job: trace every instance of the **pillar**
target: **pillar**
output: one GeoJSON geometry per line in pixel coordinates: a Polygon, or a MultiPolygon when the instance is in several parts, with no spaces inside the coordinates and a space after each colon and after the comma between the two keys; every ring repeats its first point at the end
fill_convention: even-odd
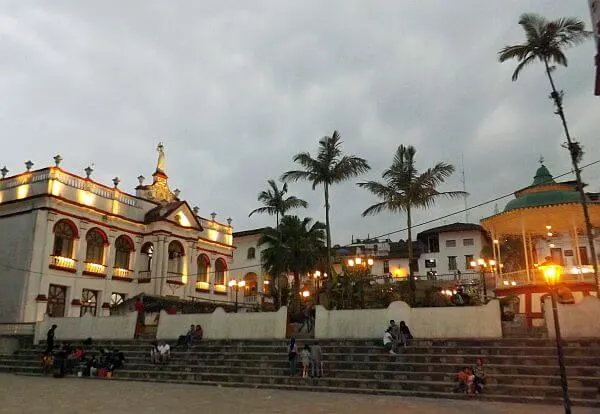
{"type": "Polygon", "coordinates": [[[106,258],[105,262],[106,270],[106,276],[104,286],[104,291],[102,294],[100,309],[97,310],[97,316],[103,316],[106,314],[101,306],[105,303],[110,304],[112,292],[112,278],[115,259],[116,252],[115,245],[116,236],[112,230],[108,236],[108,246],[106,246],[106,258]]]}
{"type": "Polygon", "coordinates": [[[152,280],[152,284],[154,288],[154,295],[160,295],[162,291],[163,280],[162,267],[163,258],[164,242],[164,237],[160,235],[156,237],[156,241],[154,244],[154,258],[153,269],[151,273],[152,280]]]}
{"type": "Polygon", "coordinates": [[[521,223],[522,225],[522,238],[524,253],[525,260],[526,270],[527,279],[528,283],[531,282],[530,268],[529,264],[527,248],[527,243],[524,220],[523,222],[523,219],[521,223]]]}
{"type": "MultiPolygon", "coordinates": [[[[130,263],[131,277],[137,282],[139,275],[141,259],[141,254],[142,238],[138,236],[134,238],[134,250],[131,254],[130,263]]],[[[142,292],[140,283],[136,283],[136,290],[138,290],[134,295],[142,292]]]]}
{"type": "MultiPolygon", "coordinates": [[[[37,296],[39,294],[44,295],[48,295],[48,288],[45,287],[44,283],[44,273],[46,275],[49,264],[50,253],[52,253],[54,241],[54,234],[53,229],[56,215],[49,212],[46,220],[44,244],[42,248],[42,255],[39,261],[39,265],[37,269],[33,269],[37,271],[38,281],[38,291],[33,293],[37,296]]],[[[37,301],[35,307],[36,321],[42,320],[47,308],[47,302],[41,302],[37,301]]]]}
{"type": "Polygon", "coordinates": [[[578,234],[577,229],[574,223],[573,224],[573,228],[572,239],[574,243],[571,244],[574,245],[576,254],[577,266],[578,272],[579,270],[578,278],[581,282],[584,279],[582,269],[581,255],[580,254],[579,247],[578,234]]]}
{"type": "Polygon", "coordinates": [[[165,291],[167,276],[169,262],[168,249],[169,241],[166,236],[163,236],[162,251],[161,275],[160,280],[160,295],[163,296],[165,295],[165,291]]]}

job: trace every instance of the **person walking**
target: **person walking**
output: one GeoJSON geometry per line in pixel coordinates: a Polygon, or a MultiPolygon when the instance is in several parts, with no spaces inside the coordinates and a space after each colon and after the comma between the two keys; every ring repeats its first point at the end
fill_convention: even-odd
{"type": "Polygon", "coordinates": [[[314,342],[316,343],[311,347],[311,360],[312,364],[311,375],[313,377],[321,378],[322,374],[323,374],[322,369],[323,368],[322,363],[322,351],[321,347],[318,342],[314,342]]]}
{"type": "Polygon", "coordinates": [[[46,346],[46,353],[47,353],[51,354],[53,350],[54,346],[55,330],[57,329],[57,325],[53,324],[51,328],[49,329],[47,333],[46,346]]]}
{"type": "Polygon", "coordinates": [[[288,346],[288,355],[290,371],[290,376],[294,376],[296,374],[297,370],[297,361],[298,351],[296,341],[297,340],[293,337],[292,337],[288,346]]]}

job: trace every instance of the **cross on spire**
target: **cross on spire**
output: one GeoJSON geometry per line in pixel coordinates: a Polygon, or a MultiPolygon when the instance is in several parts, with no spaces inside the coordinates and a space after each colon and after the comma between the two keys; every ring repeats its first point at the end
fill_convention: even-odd
{"type": "Polygon", "coordinates": [[[545,160],[543,156],[540,156],[539,160],[538,161],[542,166],[545,160]]]}

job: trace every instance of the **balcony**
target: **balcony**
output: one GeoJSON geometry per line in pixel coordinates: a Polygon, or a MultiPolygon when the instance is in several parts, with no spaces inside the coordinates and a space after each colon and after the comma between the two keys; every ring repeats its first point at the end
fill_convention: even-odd
{"type": "Polygon", "coordinates": [[[184,276],[183,273],[177,272],[167,272],[167,284],[183,285],[185,284],[184,280],[184,276]]]}
{"type": "Polygon", "coordinates": [[[146,283],[150,283],[152,278],[150,270],[145,270],[143,271],[139,271],[138,274],[138,282],[139,284],[146,283]]]}
{"type": "Polygon", "coordinates": [[[196,291],[203,292],[208,292],[210,288],[210,286],[208,282],[197,282],[196,285],[196,291]]]}
{"type": "Polygon", "coordinates": [[[131,270],[120,268],[113,268],[113,279],[121,280],[130,282],[133,281],[133,273],[131,270]]]}
{"type": "Polygon", "coordinates": [[[243,300],[245,304],[253,304],[251,305],[259,304],[260,302],[260,297],[257,295],[251,295],[247,296],[244,296],[243,300]]]}
{"type": "Polygon", "coordinates": [[[61,270],[73,273],[77,272],[76,271],[76,261],[73,259],[61,256],[56,256],[52,255],[49,259],[49,268],[54,269],[61,270]]]}
{"type": "Polygon", "coordinates": [[[106,277],[106,266],[100,264],[89,262],[85,262],[85,267],[83,271],[83,275],[88,275],[100,277],[106,277]]]}
{"type": "Polygon", "coordinates": [[[215,285],[214,288],[214,293],[216,294],[223,295],[227,295],[227,286],[223,285],[215,285]]]}

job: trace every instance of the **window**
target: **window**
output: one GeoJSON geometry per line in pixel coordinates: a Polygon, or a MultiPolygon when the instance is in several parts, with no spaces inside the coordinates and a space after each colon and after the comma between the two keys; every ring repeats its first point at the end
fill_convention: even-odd
{"type": "Polygon", "coordinates": [[[97,302],[98,292],[93,290],[87,289],[83,289],[82,294],[81,307],[80,312],[80,316],[87,314],[94,316],[96,316],[97,310],[97,302]]]}
{"type": "Polygon", "coordinates": [[[425,259],[425,268],[435,268],[436,266],[436,260],[434,259],[425,259]]]}
{"type": "Polygon", "coordinates": [[[467,239],[463,239],[463,246],[474,246],[474,239],[472,238],[465,238],[467,239]]]}
{"type": "Polygon", "coordinates": [[[473,269],[473,267],[471,265],[471,261],[475,260],[473,255],[465,255],[465,269],[473,269]]]}
{"type": "Polygon", "coordinates": [[[119,236],[115,242],[115,260],[114,267],[116,268],[129,270],[130,266],[130,261],[131,253],[133,250],[133,243],[129,237],[125,236],[119,236]]]}
{"type": "Polygon", "coordinates": [[[152,262],[153,254],[153,244],[151,243],[146,243],[141,247],[141,252],[143,260],[141,271],[147,272],[151,271],[152,262]]]}
{"type": "Polygon", "coordinates": [[[47,308],[46,313],[51,317],[64,317],[65,315],[66,291],[66,287],[51,284],[49,287],[48,296],[47,308]]]}
{"type": "Polygon", "coordinates": [[[71,223],[65,220],[61,220],[55,225],[54,230],[54,242],[53,255],[62,257],[73,258],[73,242],[76,236],[75,230],[75,226],[71,223]]]}
{"type": "Polygon", "coordinates": [[[427,239],[427,251],[431,253],[435,253],[439,252],[439,240],[438,235],[433,235],[435,236],[429,236],[427,239]]]}
{"type": "Polygon", "coordinates": [[[385,274],[390,273],[389,266],[389,260],[384,260],[383,265],[383,273],[385,274]]]}
{"type": "Polygon", "coordinates": [[[92,229],[87,233],[86,238],[86,262],[89,263],[99,264],[102,265],[104,257],[105,237],[101,231],[97,229],[92,229]]]}
{"type": "Polygon", "coordinates": [[[457,269],[457,265],[456,256],[448,256],[448,270],[451,271],[456,271],[457,269]]]}
{"type": "Polygon", "coordinates": [[[169,273],[182,274],[183,264],[184,250],[182,245],[177,241],[172,241],[168,247],[168,267],[167,272],[169,273]]]}
{"type": "Polygon", "coordinates": [[[215,265],[215,285],[225,285],[225,273],[227,269],[227,266],[225,262],[222,258],[220,258],[216,260],[215,265]]]}
{"type": "Polygon", "coordinates": [[[200,255],[197,260],[197,282],[209,283],[210,260],[207,255],[200,255]]]}
{"type": "Polygon", "coordinates": [[[256,251],[254,247],[250,247],[247,252],[247,259],[255,259],[256,251]]]}
{"type": "Polygon", "coordinates": [[[452,247],[456,247],[456,240],[446,240],[445,245],[447,248],[452,247]]]}
{"type": "Polygon", "coordinates": [[[127,294],[114,292],[111,294],[111,298],[110,307],[112,308],[117,306],[121,304],[125,301],[126,295],[127,294]]]}

